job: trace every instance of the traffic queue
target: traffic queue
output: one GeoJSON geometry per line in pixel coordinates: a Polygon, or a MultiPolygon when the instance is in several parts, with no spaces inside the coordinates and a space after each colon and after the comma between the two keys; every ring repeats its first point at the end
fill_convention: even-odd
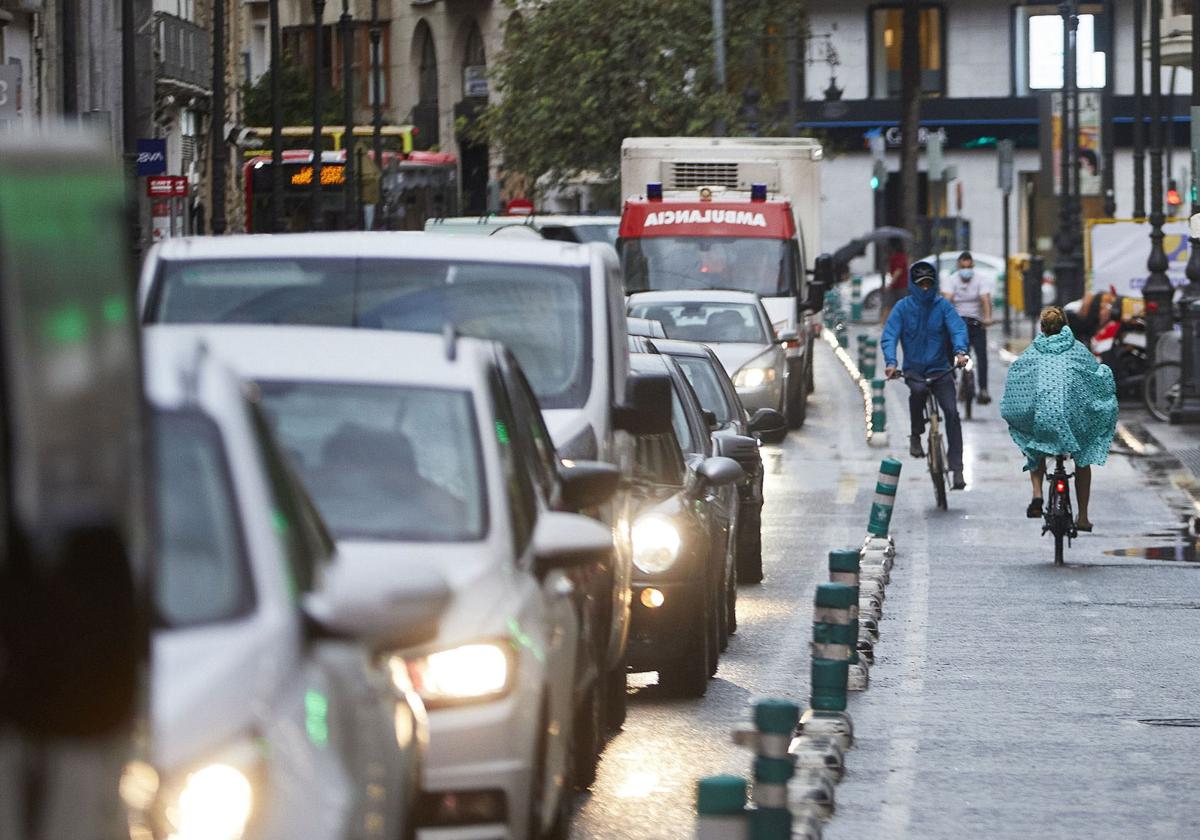
{"type": "MultiPolygon", "coordinates": [[[[628,674],[655,671],[664,690],[685,697],[702,696],[737,628],[738,587],[762,581],[763,443],[777,443],[801,423],[812,382],[813,324],[829,280],[826,262],[808,270],[789,205],[756,187],[749,195],[729,189],[718,212],[669,233],[697,240],[613,249],[617,219],[556,217],[545,226],[499,225],[483,236],[464,219],[431,233],[324,233],[176,239],[157,244],[145,257],[135,295],[104,290],[94,309],[142,353],[119,360],[126,381],[141,381],[135,450],[128,478],[145,494],[144,521],[120,520],[131,545],[126,564],[143,590],[145,695],[122,716],[131,739],[108,754],[122,756],[119,791],[131,838],[565,838],[575,793],[593,783],[605,741],[625,718],[628,674]],[[770,235],[741,236],[748,220],[774,212],[770,235]],[[624,257],[637,260],[638,284],[630,288],[624,257]],[[630,314],[650,325],[630,336],[630,314]]],[[[641,225],[651,218],[645,204],[711,202],[712,187],[666,194],[654,183],[632,202],[641,225]]],[[[23,491],[6,470],[10,521],[23,491]]],[[[21,348],[6,347],[6,374],[12,383],[21,348]]],[[[56,457],[93,443],[84,429],[56,457]]],[[[5,318],[29,316],[9,296],[5,318]]]]}

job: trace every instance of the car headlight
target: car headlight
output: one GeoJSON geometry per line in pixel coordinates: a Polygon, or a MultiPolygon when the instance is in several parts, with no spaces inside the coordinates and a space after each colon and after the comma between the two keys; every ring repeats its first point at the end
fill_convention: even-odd
{"type": "Polygon", "coordinates": [[[747,367],[739,370],[735,375],[733,381],[736,388],[757,388],[767,383],[775,381],[777,373],[774,367],[747,367]]]}
{"type": "Polygon", "coordinates": [[[652,516],[637,520],[633,526],[631,535],[633,560],[638,569],[647,574],[657,574],[665,571],[671,567],[677,559],[681,543],[681,539],[678,530],[668,521],[659,517],[652,516]]]}
{"type": "MultiPolygon", "coordinates": [[[[423,657],[403,661],[414,686],[426,705],[432,708],[456,703],[484,701],[505,694],[511,688],[515,667],[510,645],[498,643],[473,643],[429,654],[423,657]]],[[[398,657],[392,657],[393,670],[400,666],[398,657]]]]}
{"type": "Polygon", "coordinates": [[[251,783],[246,774],[230,764],[213,763],[187,774],[182,786],[164,803],[162,812],[168,831],[168,840],[241,840],[252,812],[253,796],[251,783]]]}

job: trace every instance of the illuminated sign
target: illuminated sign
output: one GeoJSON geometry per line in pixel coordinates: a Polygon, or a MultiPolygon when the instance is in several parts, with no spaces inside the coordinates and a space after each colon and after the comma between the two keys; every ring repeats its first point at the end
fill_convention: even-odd
{"type": "MultiPolygon", "coordinates": [[[[345,184],[345,177],[344,164],[324,164],[321,171],[321,186],[340,185],[345,184]]],[[[309,165],[303,167],[292,173],[290,183],[294,186],[311,186],[313,178],[313,167],[309,165]]]]}

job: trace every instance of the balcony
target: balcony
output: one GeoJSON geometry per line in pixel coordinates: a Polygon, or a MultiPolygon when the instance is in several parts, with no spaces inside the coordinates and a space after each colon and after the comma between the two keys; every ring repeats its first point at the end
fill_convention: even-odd
{"type": "MultiPolygon", "coordinates": [[[[1191,0],[1166,0],[1162,5],[1162,17],[1160,18],[1162,63],[1166,66],[1190,67],[1191,60],[1192,32],[1191,0]]],[[[1150,46],[1148,40],[1144,46],[1146,55],[1149,56],[1150,46]]]]}
{"type": "Polygon", "coordinates": [[[167,13],[156,12],[154,16],[156,75],[156,82],[196,93],[209,94],[212,74],[211,63],[211,36],[207,31],[193,23],[167,13]]]}

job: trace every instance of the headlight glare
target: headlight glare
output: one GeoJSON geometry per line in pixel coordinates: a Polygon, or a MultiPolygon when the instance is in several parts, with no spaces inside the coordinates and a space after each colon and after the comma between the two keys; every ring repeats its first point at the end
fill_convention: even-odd
{"type": "Polygon", "coordinates": [[[634,525],[631,533],[634,564],[645,574],[657,574],[665,571],[671,567],[677,559],[681,543],[679,532],[671,523],[660,517],[652,516],[638,520],[634,525]]]}
{"type": "Polygon", "coordinates": [[[748,367],[738,371],[734,378],[734,385],[738,388],[757,388],[776,379],[776,370],[772,367],[748,367]]]}
{"type": "Polygon", "coordinates": [[[177,796],[165,805],[163,813],[170,829],[169,840],[240,840],[243,836],[251,813],[253,798],[250,781],[245,774],[230,765],[217,763],[208,765],[189,774],[177,796]]]}
{"type": "Polygon", "coordinates": [[[513,665],[510,649],[497,643],[475,643],[440,651],[408,661],[408,672],[416,689],[424,701],[431,706],[448,703],[486,699],[505,693],[511,685],[513,665]]]}

